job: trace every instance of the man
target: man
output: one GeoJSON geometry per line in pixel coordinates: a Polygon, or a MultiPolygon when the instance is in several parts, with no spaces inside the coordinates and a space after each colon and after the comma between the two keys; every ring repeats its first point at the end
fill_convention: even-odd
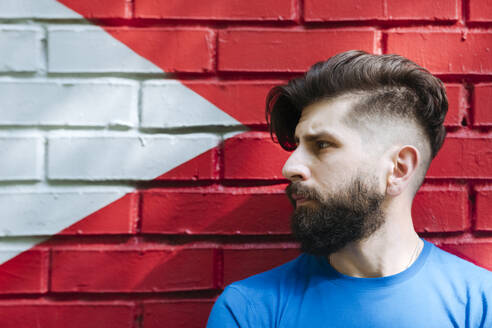
{"type": "Polygon", "coordinates": [[[295,207],[291,220],[292,233],[300,243],[302,254],[286,264],[229,285],[217,300],[209,318],[208,327],[457,327],[492,327],[492,273],[442,250],[418,236],[413,227],[411,213],[412,201],[423,180],[431,161],[442,146],[446,134],[443,124],[448,105],[442,82],[414,63],[398,55],[373,55],[360,51],[348,51],[316,64],[302,77],[289,81],[288,85],[276,86],[268,95],[266,112],[271,132],[283,148],[293,151],[283,168],[283,175],[291,181],[285,191],[295,207]]]}

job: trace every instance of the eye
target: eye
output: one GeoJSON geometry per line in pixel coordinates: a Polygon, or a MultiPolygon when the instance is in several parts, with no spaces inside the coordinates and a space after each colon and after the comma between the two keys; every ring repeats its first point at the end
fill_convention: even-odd
{"type": "Polygon", "coordinates": [[[328,148],[328,147],[332,146],[332,143],[325,141],[317,141],[316,144],[317,148],[320,149],[328,148]]]}

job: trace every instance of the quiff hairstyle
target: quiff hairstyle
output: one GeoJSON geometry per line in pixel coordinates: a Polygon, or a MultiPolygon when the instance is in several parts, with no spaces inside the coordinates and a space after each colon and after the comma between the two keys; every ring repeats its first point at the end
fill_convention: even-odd
{"type": "Polygon", "coordinates": [[[296,148],[294,133],[303,109],[314,103],[348,94],[357,95],[358,100],[345,120],[349,124],[363,124],[368,121],[375,122],[383,120],[397,120],[414,123],[430,149],[424,157],[421,171],[414,187],[414,196],[422,183],[431,161],[436,156],[444,141],[446,134],[443,124],[448,108],[446,93],[442,82],[425,69],[406,58],[395,54],[375,55],[360,51],[352,50],[335,55],[325,61],[316,63],[301,77],[290,80],[287,84],[277,86],[271,89],[267,96],[265,113],[272,140],[289,152],[296,148]]]}

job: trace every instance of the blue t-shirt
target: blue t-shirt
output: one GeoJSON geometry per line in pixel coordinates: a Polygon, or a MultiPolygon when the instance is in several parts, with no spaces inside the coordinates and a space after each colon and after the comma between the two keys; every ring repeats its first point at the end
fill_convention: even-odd
{"type": "Polygon", "coordinates": [[[475,327],[492,328],[492,272],[486,270],[447,252],[424,240],[424,247],[418,258],[409,268],[395,275],[376,278],[362,278],[352,277],[339,273],[330,265],[325,257],[302,254],[295,259],[271,270],[228,285],[215,303],[208,320],[207,328],[230,327],[343,327],[412,328],[475,327]]]}

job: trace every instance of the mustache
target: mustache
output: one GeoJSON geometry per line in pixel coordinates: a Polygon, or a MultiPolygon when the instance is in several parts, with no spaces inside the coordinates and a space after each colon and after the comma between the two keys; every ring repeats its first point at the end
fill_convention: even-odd
{"type": "Polygon", "coordinates": [[[305,198],[309,200],[314,200],[321,201],[323,200],[320,194],[316,191],[305,186],[298,182],[291,182],[285,189],[285,191],[287,195],[291,202],[295,204],[297,202],[292,198],[292,194],[295,194],[303,198],[305,198]]]}

